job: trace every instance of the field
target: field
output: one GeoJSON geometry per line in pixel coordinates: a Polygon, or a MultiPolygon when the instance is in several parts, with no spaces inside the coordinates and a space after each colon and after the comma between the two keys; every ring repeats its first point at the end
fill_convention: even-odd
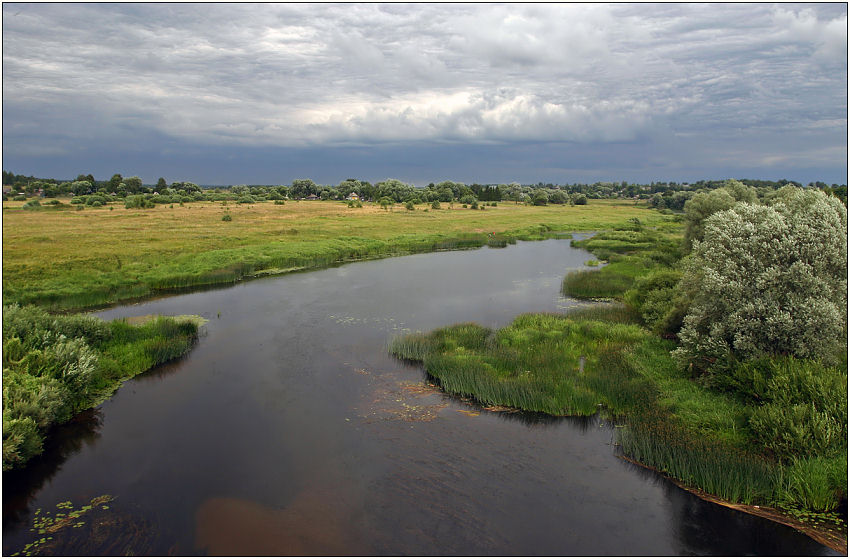
{"type": "Polygon", "coordinates": [[[337,201],[302,201],[276,205],[269,201],[246,205],[199,202],[142,209],[126,209],[119,203],[78,211],[68,204],[25,212],[18,201],[3,203],[3,303],[35,303],[57,311],[89,308],[173,290],[236,281],[249,277],[327,266],[340,261],[463,247],[516,239],[534,239],[569,231],[592,231],[624,225],[633,217],[650,226],[669,221],[669,217],[636,205],[633,201],[593,200],[586,206],[524,206],[508,202],[475,210],[445,204],[438,211],[424,204],[409,212],[401,204],[387,210],[371,203],[355,209],[337,201]]]}

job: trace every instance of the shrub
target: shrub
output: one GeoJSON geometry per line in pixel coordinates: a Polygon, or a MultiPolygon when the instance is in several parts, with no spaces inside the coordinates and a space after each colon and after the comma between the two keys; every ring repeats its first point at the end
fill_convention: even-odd
{"type": "Polygon", "coordinates": [[[136,209],[153,208],[155,205],[153,200],[149,199],[143,195],[133,195],[125,197],[125,208],[130,209],[136,209]]]}
{"type": "Polygon", "coordinates": [[[439,200],[434,200],[431,204],[431,209],[439,210],[441,207],[439,200]]]}
{"type": "Polygon", "coordinates": [[[549,198],[546,192],[540,189],[538,189],[534,194],[532,198],[532,204],[536,206],[540,206],[547,205],[549,201],[549,198]]]}
{"type": "Polygon", "coordinates": [[[27,199],[26,195],[21,194],[13,197],[13,201],[24,201],[27,199]]]}
{"type": "MultiPolygon", "coordinates": [[[[285,201],[281,199],[275,199],[274,201],[274,205],[285,205],[285,201]]],[[[350,205],[349,203],[349,207],[351,207],[350,205]]]]}
{"type": "Polygon", "coordinates": [[[221,220],[224,221],[228,222],[232,221],[232,218],[230,214],[228,213],[227,213],[222,216],[221,220]]]}
{"type": "Polygon", "coordinates": [[[704,241],[697,243],[691,256],[685,263],[682,284],[685,296],[692,300],[680,334],[682,345],[675,353],[681,364],[705,371],[724,366],[732,355],[736,360],[747,360],[766,354],[787,354],[802,358],[818,358],[834,352],[837,344],[843,345],[846,339],[847,285],[847,213],[841,202],[818,191],[806,193],[807,200],[796,199],[769,207],[739,203],[733,209],[716,213],[705,221],[704,241]]]}
{"type": "Polygon", "coordinates": [[[577,205],[587,205],[588,201],[587,197],[583,194],[578,195],[572,199],[572,204],[577,205]]]}
{"type": "Polygon", "coordinates": [[[764,358],[739,366],[733,375],[720,375],[720,379],[727,379],[726,386],[736,388],[752,401],[764,404],[754,411],[750,419],[750,427],[760,444],[769,449],[780,459],[787,460],[795,456],[813,455],[822,456],[846,453],[847,435],[847,375],[845,371],[823,365],[817,362],[786,357],[776,358],[764,358]]]}
{"type": "Polygon", "coordinates": [[[413,202],[411,201],[407,201],[405,204],[405,206],[406,210],[410,211],[414,211],[415,210],[415,206],[413,202]]]}
{"type": "Polygon", "coordinates": [[[27,201],[23,204],[22,209],[27,210],[35,210],[41,208],[41,204],[40,204],[39,200],[35,199],[27,201]]]}
{"type": "Polygon", "coordinates": [[[636,280],[633,287],[624,294],[624,301],[639,312],[645,324],[652,329],[658,331],[663,326],[667,324],[664,319],[673,311],[675,305],[674,301],[677,292],[676,287],[681,278],[681,272],[669,269],[663,269],[651,273],[636,280]]]}

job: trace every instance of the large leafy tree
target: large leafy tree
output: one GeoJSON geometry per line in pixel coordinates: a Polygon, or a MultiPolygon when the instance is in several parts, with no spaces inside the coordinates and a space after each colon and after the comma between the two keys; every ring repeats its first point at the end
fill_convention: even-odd
{"type": "Polygon", "coordinates": [[[766,206],[740,202],[728,210],[715,213],[705,220],[703,241],[695,241],[693,252],[686,262],[681,286],[692,301],[680,333],[681,347],[675,352],[682,364],[705,371],[723,366],[730,359],[749,359],[768,354],[820,359],[833,353],[837,346],[847,340],[847,211],[841,202],[818,191],[786,187],[766,206]]]}

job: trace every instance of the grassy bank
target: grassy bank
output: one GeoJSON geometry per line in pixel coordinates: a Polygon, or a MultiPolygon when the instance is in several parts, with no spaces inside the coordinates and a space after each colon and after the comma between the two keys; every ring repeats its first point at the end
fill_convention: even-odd
{"type": "Polygon", "coordinates": [[[78,412],[95,406],[107,398],[126,380],[155,366],[180,356],[189,350],[197,338],[199,319],[190,317],[181,318],[155,317],[135,325],[122,320],[107,322],[93,317],[80,315],[52,316],[37,307],[3,306],[3,471],[23,465],[31,458],[41,453],[45,435],[51,426],[65,422],[78,412]]]}
{"type": "Polygon", "coordinates": [[[683,225],[671,219],[652,228],[646,225],[632,223],[617,230],[607,231],[581,241],[574,241],[573,246],[587,250],[606,263],[604,267],[597,269],[576,271],[567,275],[563,281],[562,292],[567,296],[583,299],[603,298],[608,299],[622,299],[626,291],[631,288],[637,279],[658,270],[668,269],[679,261],[683,255],[682,237],[683,225]]]}
{"type": "MultiPolygon", "coordinates": [[[[502,405],[559,416],[603,414],[617,422],[618,441],[624,454],[701,490],[732,502],[823,512],[834,511],[846,497],[846,429],[843,455],[840,450],[825,458],[780,460],[764,448],[765,441],[753,427],[764,408],[699,385],[676,367],[669,353],[676,345],[653,334],[637,323],[636,317],[623,307],[582,311],[567,315],[521,315],[509,326],[495,331],[470,323],[402,337],[392,340],[389,351],[399,358],[421,361],[426,371],[449,393],[473,398],[485,405],[502,405]]],[[[846,386],[846,374],[831,369],[823,376],[846,386]]]]}
{"type": "Polygon", "coordinates": [[[235,282],[244,278],[326,266],[346,260],[505,243],[516,239],[539,239],[566,231],[598,230],[627,225],[633,217],[650,226],[668,224],[671,218],[626,201],[592,200],[588,206],[528,206],[504,203],[481,210],[464,209],[458,204],[437,211],[423,204],[408,212],[401,204],[388,211],[370,203],[354,209],[339,202],[305,201],[277,205],[271,202],[241,205],[204,202],[130,210],[116,203],[78,211],[69,206],[33,211],[21,210],[20,203],[4,202],[3,227],[3,286],[5,302],[32,303],[54,310],[80,309],[154,295],[159,291],[235,282]]]}

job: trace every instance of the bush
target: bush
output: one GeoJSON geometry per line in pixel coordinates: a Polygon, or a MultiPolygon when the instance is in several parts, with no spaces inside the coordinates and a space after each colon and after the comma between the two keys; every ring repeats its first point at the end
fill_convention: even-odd
{"type": "Polygon", "coordinates": [[[125,208],[130,209],[136,209],[153,208],[155,205],[153,200],[149,199],[143,195],[133,195],[125,197],[125,208]]]}
{"type": "Polygon", "coordinates": [[[549,198],[545,191],[538,189],[534,194],[532,198],[532,204],[536,206],[542,206],[548,204],[549,198]]]}
{"type": "Polygon", "coordinates": [[[760,444],[769,449],[780,459],[787,460],[795,456],[825,456],[846,453],[847,443],[847,372],[824,366],[817,362],[786,357],[776,358],[764,358],[739,366],[734,375],[720,375],[720,379],[727,379],[726,386],[736,389],[749,399],[763,404],[754,411],[750,419],[750,427],[760,444]]]}
{"type": "Polygon", "coordinates": [[[13,197],[13,201],[24,201],[27,199],[26,195],[20,194],[22,195],[17,195],[13,197]]]}
{"type": "Polygon", "coordinates": [[[229,222],[232,221],[232,218],[230,214],[224,214],[221,219],[223,221],[229,222]]]}
{"type": "Polygon", "coordinates": [[[407,201],[405,204],[405,206],[406,210],[410,211],[414,211],[415,210],[415,206],[413,202],[411,201],[407,201]]]}
{"type": "Polygon", "coordinates": [[[662,334],[676,321],[664,320],[675,311],[675,300],[677,293],[676,288],[681,278],[681,272],[670,269],[662,269],[637,279],[633,287],[624,294],[624,301],[639,312],[645,324],[651,329],[662,334]]]}
{"type": "Polygon", "coordinates": [[[40,209],[41,207],[39,200],[35,199],[23,203],[25,204],[22,205],[22,209],[27,210],[33,210],[40,209]]]}
{"type": "Polygon", "coordinates": [[[587,197],[583,194],[579,194],[579,195],[575,197],[571,200],[574,205],[587,205],[588,201],[587,197]]]}
{"type": "Polygon", "coordinates": [[[441,205],[439,201],[440,200],[434,200],[431,204],[431,209],[437,210],[441,209],[441,205]]]}
{"type": "Polygon", "coordinates": [[[765,355],[786,354],[801,358],[821,358],[836,351],[836,345],[845,345],[847,328],[847,212],[841,201],[813,190],[803,199],[786,200],[770,207],[739,203],[733,209],[716,213],[705,221],[704,241],[697,243],[691,256],[685,263],[682,285],[684,296],[692,301],[680,333],[682,345],[675,353],[682,366],[693,366],[699,370],[715,372],[732,358],[742,361],[765,355]]]}

